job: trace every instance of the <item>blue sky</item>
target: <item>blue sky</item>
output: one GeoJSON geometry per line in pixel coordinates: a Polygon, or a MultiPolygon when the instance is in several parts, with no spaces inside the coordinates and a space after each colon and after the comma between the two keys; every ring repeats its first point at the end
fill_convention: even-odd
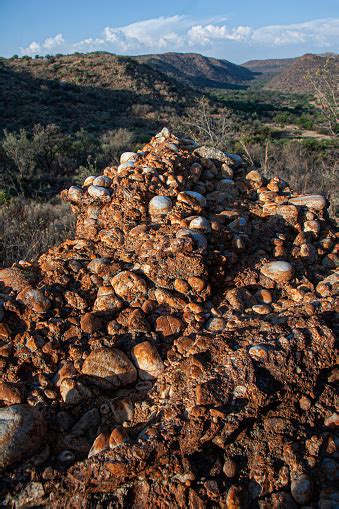
{"type": "Polygon", "coordinates": [[[339,32],[339,0],[172,0],[168,2],[136,0],[0,0],[0,56],[69,53],[76,51],[86,52],[97,50],[110,51],[119,54],[132,54],[159,53],[168,51],[195,52],[226,59],[239,63],[256,58],[274,58],[295,56],[310,52],[319,53],[338,50],[339,32]]]}

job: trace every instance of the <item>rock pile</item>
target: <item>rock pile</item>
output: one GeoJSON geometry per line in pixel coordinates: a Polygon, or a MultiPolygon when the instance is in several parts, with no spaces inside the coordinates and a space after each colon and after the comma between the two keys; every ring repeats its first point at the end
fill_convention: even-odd
{"type": "Polygon", "coordinates": [[[6,504],[64,506],[161,507],[286,508],[302,507],[337,508],[338,494],[335,490],[337,458],[336,448],[338,416],[335,412],[334,326],[335,294],[337,289],[335,233],[322,196],[297,196],[281,178],[264,179],[256,170],[248,171],[239,157],[175,137],[165,128],[138,152],[122,153],[120,166],[105,168],[104,175],[87,177],[82,187],[74,186],[62,194],[77,216],[76,236],[42,255],[38,264],[22,262],[0,272],[0,358],[3,375],[0,388],[2,439],[1,466],[4,470],[3,498],[6,504]]]}

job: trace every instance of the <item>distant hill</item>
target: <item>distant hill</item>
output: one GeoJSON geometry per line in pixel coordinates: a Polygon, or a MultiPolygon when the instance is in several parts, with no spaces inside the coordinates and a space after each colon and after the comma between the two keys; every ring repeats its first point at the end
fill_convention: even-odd
{"type": "Polygon", "coordinates": [[[247,69],[243,66],[237,65],[226,60],[207,57],[199,54],[191,53],[166,53],[162,54],[144,55],[134,57],[139,63],[146,64],[152,68],[165,74],[170,77],[187,83],[196,87],[230,88],[233,86],[247,86],[255,77],[251,70],[247,69]]]}
{"type": "Polygon", "coordinates": [[[292,62],[288,65],[284,66],[280,73],[275,76],[262,87],[266,90],[272,90],[293,93],[312,93],[313,91],[312,85],[305,79],[305,75],[309,72],[314,75],[318,68],[321,68],[325,65],[327,58],[330,58],[330,68],[334,81],[338,76],[338,67],[339,59],[338,55],[329,57],[312,54],[306,54],[301,57],[292,60],[292,62]]]}
{"type": "MultiPolygon", "coordinates": [[[[33,59],[29,57],[0,59],[0,137],[4,128],[11,130],[31,127],[38,123],[43,124],[56,123],[64,132],[75,132],[81,128],[93,132],[101,132],[119,127],[138,129],[142,132],[153,131],[174,115],[182,115],[200,93],[199,88],[247,88],[254,83],[261,89],[297,93],[311,92],[304,76],[308,70],[313,72],[326,61],[325,56],[309,55],[294,59],[258,60],[245,63],[254,71],[227,61],[194,54],[166,53],[161,55],[147,55],[134,57],[118,56],[103,51],[87,54],[59,55],[33,59]]],[[[332,57],[334,74],[339,59],[332,57]]]]}
{"type": "Polygon", "coordinates": [[[246,62],[241,65],[255,73],[268,74],[275,75],[279,73],[289,65],[296,59],[294,58],[285,58],[283,59],[275,59],[255,60],[251,60],[246,62]]]}
{"type": "Polygon", "coordinates": [[[45,124],[56,123],[69,132],[83,127],[88,130],[99,131],[116,127],[129,127],[132,121],[135,126],[145,127],[163,123],[171,113],[181,114],[187,106],[191,104],[196,94],[191,88],[182,84],[153,68],[138,62],[132,58],[97,52],[89,54],[76,54],[65,56],[56,56],[34,59],[28,58],[0,59],[0,133],[5,128],[11,129],[28,128],[37,123],[45,124]]]}

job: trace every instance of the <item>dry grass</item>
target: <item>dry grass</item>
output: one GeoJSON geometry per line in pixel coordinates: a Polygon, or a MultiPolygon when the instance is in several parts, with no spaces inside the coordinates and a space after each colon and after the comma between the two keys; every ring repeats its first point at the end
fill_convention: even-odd
{"type": "Polygon", "coordinates": [[[52,246],[73,235],[75,222],[74,217],[68,205],[63,203],[57,198],[47,203],[37,202],[29,200],[15,199],[0,207],[0,266],[9,266],[16,261],[36,259],[42,253],[52,246]]]}

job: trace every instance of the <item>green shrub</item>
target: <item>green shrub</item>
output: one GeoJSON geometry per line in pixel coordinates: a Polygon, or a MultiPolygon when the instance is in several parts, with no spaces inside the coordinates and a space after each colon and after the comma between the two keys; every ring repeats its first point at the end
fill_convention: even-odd
{"type": "Polygon", "coordinates": [[[311,115],[304,113],[298,118],[297,117],[296,124],[300,127],[306,129],[312,129],[313,127],[313,120],[311,115]]]}

